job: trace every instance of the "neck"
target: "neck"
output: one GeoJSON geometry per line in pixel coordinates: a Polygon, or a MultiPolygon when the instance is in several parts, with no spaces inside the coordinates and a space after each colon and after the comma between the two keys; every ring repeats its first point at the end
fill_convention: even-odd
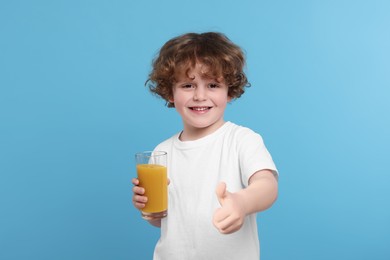
{"type": "Polygon", "coordinates": [[[192,141],[197,140],[213,133],[219,129],[225,122],[226,121],[222,120],[221,121],[208,127],[200,128],[189,126],[184,125],[184,128],[182,132],[178,138],[182,141],[192,141]]]}

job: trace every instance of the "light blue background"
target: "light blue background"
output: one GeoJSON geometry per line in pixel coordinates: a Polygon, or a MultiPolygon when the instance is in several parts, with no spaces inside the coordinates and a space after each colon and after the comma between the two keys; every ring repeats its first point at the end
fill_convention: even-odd
{"type": "Polygon", "coordinates": [[[249,127],[261,133],[280,171],[280,196],[274,207],[258,215],[262,260],[374,259],[390,260],[390,173],[389,169],[390,123],[390,2],[386,0],[272,1],[227,0],[169,1],[16,1],[1,0],[0,8],[0,259],[150,259],[160,231],[144,223],[132,205],[130,179],[135,176],[133,156],[136,151],[151,149],[158,143],[181,129],[180,118],[173,109],[165,108],[163,101],[151,95],[144,86],[152,59],[160,46],[172,37],[185,32],[221,31],[242,47],[247,55],[247,74],[252,85],[242,97],[231,104],[226,111],[226,119],[249,127]]]}

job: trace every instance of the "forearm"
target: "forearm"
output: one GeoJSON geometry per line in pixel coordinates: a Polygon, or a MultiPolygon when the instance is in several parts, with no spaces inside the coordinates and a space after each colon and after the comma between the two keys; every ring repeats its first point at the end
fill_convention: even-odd
{"type": "Polygon", "coordinates": [[[270,170],[262,170],[257,172],[250,178],[248,187],[236,193],[241,199],[243,209],[247,215],[265,210],[272,206],[272,204],[276,201],[278,192],[278,184],[277,180],[273,174],[270,170]]]}

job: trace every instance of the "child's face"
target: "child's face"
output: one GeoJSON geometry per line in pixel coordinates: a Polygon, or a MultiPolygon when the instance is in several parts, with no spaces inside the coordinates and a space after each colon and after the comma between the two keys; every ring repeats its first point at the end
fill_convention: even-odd
{"type": "Polygon", "coordinates": [[[184,124],[184,131],[201,131],[205,135],[211,133],[220,127],[224,122],[223,115],[227,104],[231,99],[228,95],[228,88],[223,80],[219,80],[208,77],[203,73],[207,68],[200,64],[196,64],[195,68],[190,69],[187,74],[184,72],[176,76],[176,82],[173,87],[173,97],[169,101],[174,103],[176,109],[181,116],[184,124]]]}

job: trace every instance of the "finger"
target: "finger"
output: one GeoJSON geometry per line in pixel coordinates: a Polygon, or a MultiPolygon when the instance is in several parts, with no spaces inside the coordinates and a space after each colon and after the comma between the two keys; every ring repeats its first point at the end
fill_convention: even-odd
{"type": "Polygon", "coordinates": [[[232,216],[229,216],[219,222],[218,225],[218,226],[221,231],[225,231],[229,229],[233,224],[234,226],[234,223],[231,217],[232,216]]]}
{"type": "Polygon", "coordinates": [[[167,182],[168,186],[170,183],[170,179],[168,177],[167,182]]]}
{"type": "Polygon", "coordinates": [[[230,216],[226,218],[218,223],[217,228],[218,229],[220,233],[225,234],[229,234],[234,232],[239,229],[239,224],[235,219],[230,216]]]}
{"type": "Polygon", "coordinates": [[[221,206],[223,206],[223,200],[226,194],[226,183],[222,182],[221,182],[217,185],[216,192],[217,198],[221,206]]]}
{"type": "Polygon", "coordinates": [[[134,195],[133,198],[133,203],[136,208],[140,210],[144,208],[146,205],[147,199],[148,198],[144,196],[134,195]]]}
{"type": "Polygon", "coordinates": [[[220,225],[219,224],[224,218],[224,217],[221,211],[223,210],[221,208],[217,208],[219,209],[215,210],[215,213],[214,213],[212,222],[216,229],[218,230],[220,229],[220,225]]]}
{"type": "Polygon", "coordinates": [[[215,212],[213,218],[213,222],[215,225],[219,225],[219,223],[226,219],[228,217],[228,213],[227,215],[226,212],[221,208],[217,208],[215,212]]]}
{"type": "Polygon", "coordinates": [[[145,203],[141,203],[134,201],[133,200],[133,204],[138,210],[139,208],[139,210],[144,208],[146,204],[145,203]]]}
{"type": "Polygon", "coordinates": [[[139,180],[137,178],[133,178],[132,180],[132,184],[135,185],[139,185],[139,180]]]}
{"type": "Polygon", "coordinates": [[[137,186],[134,186],[132,190],[133,190],[133,193],[140,195],[146,194],[145,193],[145,189],[141,187],[137,186]]]}
{"type": "Polygon", "coordinates": [[[145,204],[148,200],[149,199],[145,196],[135,195],[133,197],[133,202],[138,203],[145,204]]]}

